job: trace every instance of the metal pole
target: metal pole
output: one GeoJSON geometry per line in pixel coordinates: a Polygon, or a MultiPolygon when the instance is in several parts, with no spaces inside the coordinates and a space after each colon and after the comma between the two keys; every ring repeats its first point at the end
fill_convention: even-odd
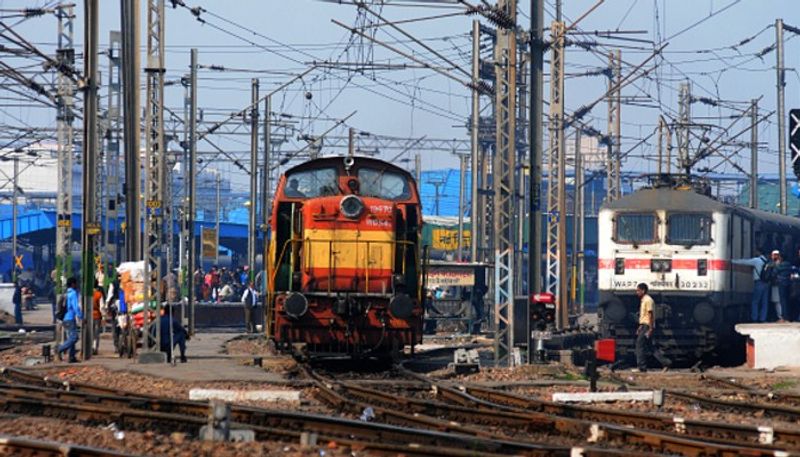
{"type": "Polygon", "coordinates": [[[268,284],[269,235],[270,209],[270,185],[271,167],[270,169],[272,140],[271,139],[271,96],[267,96],[264,102],[264,155],[262,167],[262,230],[263,238],[262,261],[262,291],[264,319],[263,320],[263,330],[267,337],[271,337],[270,314],[268,309],[269,305],[269,297],[267,292],[268,284]]]}
{"type": "Polygon", "coordinates": [[[195,236],[196,198],[196,183],[195,179],[197,155],[197,49],[192,47],[190,57],[190,98],[189,121],[189,158],[187,170],[188,198],[187,224],[188,228],[187,267],[190,284],[187,293],[190,310],[189,332],[192,336],[195,331],[195,305],[196,297],[194,297],[194,270],[196,269],[195,236]]]}
{"type": "Polygon", "coordinates": [[[480,112],[480,93],[478,90],[480,63],[480,23],[476,18],[472,25],[472,88],[471,127],[470,131],[471,145],[471,208],[470,212],[471,232],[470,261],[475,262],[477,259],[478,235],[480,231],[478,227],[484,222],[479,220],[477,216],[479,212],[478,184],[479,156],[480,151],[479,138],[480,112]]]}
{"type": "Polygon", "coordinates": [[[779,168],[780,210],[780,214],[787,214],[787,191],[786,171],[785,106],[785,80],[784,57],[783,23],[782,19],[776,19],[776,30],[777,88],[778,150],[779,158],[778,162],[779,168]]]}
{"type": "Polygon", "coordinates": [[[679,123],[677,132],[678,154],[678,167],[680,171],[689,174],[688,166],[689,162],[690,129],[691,119],[691,87],[688,82],[680,83],[679,94],[679,123]]]}
{"type": "Polygon", "coordinates": [[[125,176],[126,226],[125,238],[126,244],[126,260],[135,261],[141,259],[141,236],[139,200],[140,196],[140,128],[139,77],[140,64],[139,49],[140,5],[139,0],[124,0],[121,10],[122,18],[122,62],[124,118],[125,176]]]}
{"type": "Polygon", "coordinates": [[[17,206],[18,200],[18,175],[19,171],[18,162],[18,157],[13,157],[13,177],[12,181],[13,185],[12,214],[12,282],[16,283],[17,277],[17,251],[18,247],[17,238],[17,226],[18,210],[17,206]]]}
{"type": "Polygon", "coordinates": [[[355,129],[351,127],[350,127],[348,131],[348,156],[354,156],[355,146],[355,129]]]}
{"type": "Polygon", "coordinates": [[[457,260],[462,262],[463,258],[464,226],[465,198],[466,188],[466,184],[465,182],[466,178],[467,156],[463,154],[459,154],[460,164],[459,198],[458,212],[458,228],[457,251],[457,260]]]}
{"type": "Polygon", "coordinates": [[[516,157],[517,39],[516,32],[517,0],[499,0],[496,9],[508,18],[513,27],[509,28],[497,27],[497,38],[494,50],[496,83],[495,102],[496,147],[492,174],[494,195],[493,206],[493,221],[495,274],[494,295],[495,325],[495,364],[500,365],[514,366],[514,273],[516,249],[516,235],[513,221],[516,213],[515,166],[516,157]]]}
{"type": "Polygon", "coordinates": [[[545,44],[543,40],[544,20],[544,0],[531,0],[530,75],[531,79],[529,110],[529,116],[530,168],[531,172],[529,192],[530,196],[528,249],[529,253],[529,293],[538,293],[542,287],[541,258],[542,251],[541,240],[542,223],[541,218],[541,196],[543,127],[542,123],[543,111],[543,64],[545,44]]]}
{"type": "Polygon", "coordinates": [[[251,142],[250,147],[251,151],[250,182],[249,230],[248,235],[248,262],[250,270],[250,280],[254,280],[256,257],[257,223],[257,201],[258,179],[258,143],[259,125],[258,120],[259,80],[254,77],[251,82],[251,114],[250,118],[251,124],[251,142]]]}
{"type": "MultiPolygon", "coordinates": [[[[578,264],[577,281],[579,294],[578,301],[579,305],[578,314],[582,316],[584,312],[585,270],[584,254],[585,252],[585,168],[584,161],[579,147],[576,151],[576,178],[575,182],[576,188],[575,192],[577,220],[576,229],[578,233],[578,246],[577,251],[578,255],[577,260],[578,264]]],[[[580,144],[580,140],[576,143],[580,144]]],[[[578,134],[580,137],[580,130],[578,134]]]]}
{"type": "Polygon", "coordinates": [[[219,250],[220,230],[221,208],[221,175],[219,171],[217,171],[216,178],[216,212],[215,210],[216,218],[215,216],[216,229],[215,264],[219,266],[219,250]]]}
{"type": "Polygon", "coordinates": [[[663,171],[663,155],[664,137],[665,121],[663,116],[659,116],[658,129],[658,136],[657,151],[658,155],[657,160],[657,174],[661,175],[663,171]]]}
{"type": "Polygon", "coordinates": [[[85,77],[84,96],[83,162],[83,194],[82,247],[83,251],[82,268],[82,307],[85,323],[82,328],[82,352],[83,360],[89,360],[92,355],[93,324],[92,317],[92,300],[94,285],[94,241],[101,231],[96,218],[95,196],[94,187],[96,183],[98,142],[97,127],[97,93],[98,89],[97,72],[98,43],[99,23],[98,0],[86,0],[84,15],[84,73],[85,77]]]}
{"type": "Polygon", "coordinates": [[[758,209],[758,132],[757,128],[758,118],[758,100],[754,98],[751,102],[751,168],[750,181],[749,204],[750,208],[758,209]]]}
{"type": "Polygon", "coordinates": [[[110,31],[109,38],[108,57],[109,61],[107,103],[108,131],[106,137],[106,153],[105,164],[107,172],[107,194],[105,202],[106,208],[106,227],[107,239],[105,256],[114,264],[121,260],[119,244],[121,231],[118,225],[118,211],[120,188],[120,172],[122,165],[122,157],[120,157],[121,109],[122,70],[121,63],[121,31],[110,31]]]}
{"type": "MultiPolygon", "coordinates": [[[[73,186],[73,131],[72,122],[74,118],[73,105],[74,85],[72,79],[63,72],[59,72],[57,78],[58,85],[57,124],[58,158],[58,190],[57,199],[56,268],[55,292],[60,295],[66,293],[66,279],[72,275],[72,265],[71,248],[72,244],[73,186]]],[[[60,64],[72,68],[75,60],[73,43],[74,29],[74,14],[73,5],[65,5],[58,8],[58,49],[57,53],[60,64]]]]}
{"type": "Polygon", "coordinates": [[[422,185],[421,180],[422,175],[421,164],[421,156],[419,153],[415,153],[415,176],[417,183],[418,187],[422,185]]]}
{"type": "Polygon", "coordinates": [[[574,158],[574,174],[573,211],[572,221],[573,225],[572,239],[571,266],[571,310],[573,314],[577,314],[577,289],[581,286],[582,280],[577,276],[578,272],[578,259],[580,254],[578,247],[579,240],[580,222],[578,214],[581,208],[582,182],[581,147],[581,133],[580,129],[576,129],[575,135],[574,158]]]}

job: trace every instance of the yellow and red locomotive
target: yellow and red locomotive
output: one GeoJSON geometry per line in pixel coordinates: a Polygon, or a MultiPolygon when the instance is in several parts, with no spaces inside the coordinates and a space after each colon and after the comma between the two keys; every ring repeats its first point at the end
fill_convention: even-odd
{"type": "Polygon", "coordinates": [[[392,164],[372,158],[346,156],[314,159],[287,170],[280,178],[273,203],[268,264],[268,321],[277,347],[291,350],[299,344],[310,354],[384,355],[421,342],[423,313],[421,254],[420,250],[422,211],[415,181],[411,174],[392,164]]]}

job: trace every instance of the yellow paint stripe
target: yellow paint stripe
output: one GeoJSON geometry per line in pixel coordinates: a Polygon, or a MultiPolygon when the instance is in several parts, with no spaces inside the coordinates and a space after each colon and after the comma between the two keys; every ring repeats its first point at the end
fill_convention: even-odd
{"type": "Polygon", "coordinates": [[[321,268],[328,269],[332,268],[371,269],[392,269],[394,254],[394,237],[392,231],[372,231],[316,229],[306,229],[304,233],[304,247],[306,252],[303,259],[303,268],[307,270],[311,268],[321,268]]]}

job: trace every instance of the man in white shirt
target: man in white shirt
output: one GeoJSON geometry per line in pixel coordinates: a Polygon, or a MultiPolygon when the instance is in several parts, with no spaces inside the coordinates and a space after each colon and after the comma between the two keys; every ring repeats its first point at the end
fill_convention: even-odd
{"type": "Polygon", "coordinates": [[[242,296],[242,302],[244,306],[245,321],[247,333],[255,333],[255,325],[253,321],[253,311],[258,302],[259,293],[255,289],[252,281],[249,281],[245,290],[242,296]]]}
{"type": "Polygon", "coordinates": [[[756,248],[757,256],[749,259],[735,259],[730,262],[735,265],[744,265],[752,267],[753,281],[753,289],[751,305],[751,321],[756,322],[766,322],[767,318],[769,293],[770,293],[770,282],[764,278],[763,274],[765,266],[769,263],[769,259],[756,248]]]}

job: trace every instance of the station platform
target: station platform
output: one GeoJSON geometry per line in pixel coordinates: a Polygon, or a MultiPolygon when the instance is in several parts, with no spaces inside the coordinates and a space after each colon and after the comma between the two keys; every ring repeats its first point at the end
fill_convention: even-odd
{"type": "MultiPolygon", "coordinates": [[[[99,366],[112,371],[125,371],[150,376],[181,381],[212,382],[255,382],[269,384],[283,384],[287,382],[282,369],[270,369],[274,365],[283,364],[287,360],[282,356],[271,356],[267,354],[249,355],[230,355],[225,353],[225,343],[243,334],[230,332],[199,332],[187,342],[187,363],[163,364],[141,364],[135,359],[121,358],[115,353],[110,333],[102,333],[99,353],[86,362],[82,361],[69,366],[99,366]],[[253,357],[263,357],[263,367],[253,366],[253,357]]],[[[39,304],[37,310],[23,312],[23,321],[27,324],[51,324],[52,314],[49,304],[39,304]]],[[[54,362],[40,367],[62,365],[54,358],[54,362]]]]}
{"type": "Polygon", "coordinates": [[[735,326],[736,331],[741,334],[747,336],[747,363],[750,368],[771,370],[779,367],[792,368],[800,368],[800,323],[788,323],[755,323],[739,324],[735,326]]]}

